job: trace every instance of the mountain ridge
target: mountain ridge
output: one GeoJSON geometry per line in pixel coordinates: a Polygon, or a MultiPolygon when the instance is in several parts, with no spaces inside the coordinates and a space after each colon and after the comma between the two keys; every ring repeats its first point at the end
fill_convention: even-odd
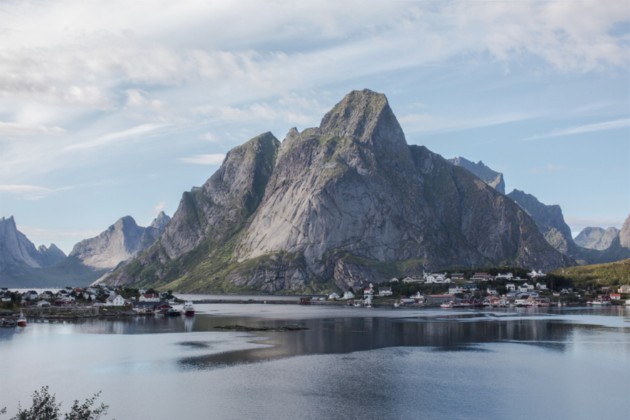
{"type": "Polygon", "coordinates": [[[540,234],[534,222],[520,207],[464,169],[453,165],[424,147],[407,145],[403,132],[384,95],[367,90],[350,92],[323,117],[320,126],[303,130],[291,129],[281,144],[268,132],[230,151],[221,167],[203,186],[184,193],[180,204],[164,234],[151,248],[117,270],[105,280],[111,284],[138,284],[192,291],[211,290],[226,291],[245,290],[293,292],[353,287],[367,281],[381,282],[388,275],[440,267],[498,264],[514,264],[545,269],[568,264],[572,261],[551,248],[540,234]],[[234,154],[240,156],[238,169],[233,167],[234,154]]]}

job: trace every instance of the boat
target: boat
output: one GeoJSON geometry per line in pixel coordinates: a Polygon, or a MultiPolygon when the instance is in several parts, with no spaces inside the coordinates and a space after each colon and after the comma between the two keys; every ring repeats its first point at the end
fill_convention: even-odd
{"type": "Polygon", "coordinates": [[[168,308],[164,313],[165,317],[166,316],[172,317],[181,316],[181,311],[178,310],[174,308],[168,308]]]}
{"type": "Polygon", "coordinates": [[[26,327],[27,325],[27,321],[23,314],[20,314],[20,316],[17,320],[16,323],[18,327],[26,327]]]}
{"type": "Polygon", "coordinates": [[[188,317],[196,315],[195,314],[195,310],[193,305],[191,301],[186,301],[183,308],[184,312],[184,315],[188,317]]]}
{"type": "Polygon", "coordinates": [[[440,308],[447,309],[453,308],[454,304],[454,302],[452,301],[449,302],[441,303],[440,308]]]}

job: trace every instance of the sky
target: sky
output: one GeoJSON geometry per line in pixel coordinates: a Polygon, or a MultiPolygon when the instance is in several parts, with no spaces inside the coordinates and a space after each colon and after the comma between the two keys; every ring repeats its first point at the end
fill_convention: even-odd
{"type": "Polygon", "coordinates": [[[530,193],[546,204],[559,204],[574,234],[587,226],[620,227],[630,212],[630,8],[627,0],[563,1],[234,1],[163,0],[55,1],[2,0],[0,10],[0,217],[15,216],[17,227],[37,245],[55,243],[67,253],[80,240],[97,235],[122,216],[130,215],[145,227],[162,210],[172,216],[184,191],[203,184],[220,165],[226,152],[260,133],[271,131],[281,141],[289,130],[318,126],[322,116],[351,90],[367,88],[386,94],[410,144],[423,145],[448,159],[457,156],[479,161],[504,174],[507,192],[515,188],[530,193]]]}

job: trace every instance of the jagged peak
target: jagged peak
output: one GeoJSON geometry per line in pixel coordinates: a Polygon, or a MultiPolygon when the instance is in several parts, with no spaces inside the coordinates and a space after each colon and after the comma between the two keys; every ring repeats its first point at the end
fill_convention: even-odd
{"type": "Polygon", "coordinates": [[[160,211],[159,213],[150,224],[150,227],[160,230],[163,230],[168,223],[171,219],[164,211],[160,211]]]}
{"type": "Polygon", "coordinates": [[[388,135],[384,136],[391,141],[401,141],[406,145],[403,132],[389,105],[387,98],[384,94],[375,92],[368,89],[359,91],[355,90],[349,93],[326,114],[321,121],[320,128],[322,132],[334,134],[341,137],[351,137],[363,141],[373,140],[374,136],[380,132],[386,130],[388,135]]]}

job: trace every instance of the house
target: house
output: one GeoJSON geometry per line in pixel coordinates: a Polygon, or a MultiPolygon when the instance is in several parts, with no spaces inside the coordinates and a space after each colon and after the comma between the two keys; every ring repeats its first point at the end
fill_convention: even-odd
{"type": "Polygon", "coordinates": [[[497,281],[498,279],[511,280],[513,277],[513,273],[509,272],[507,273],[498,273],[496,277],[497,281]]]}
{"type": "Polygon", "coordinates": [[[535,278],[542,277],[546,276],[546,274],[541,271],[543,270],[536,271],[534,268],[529,274],[528,272],[528,276],[533,279],[535,278]]]}
{"type": "Polygon", "coordinates": [[[423,282],[423,278],[422,278],[415,276],[407,276],[402,280],[404,284],[413,283],[418,283],[423,282]]]}
{"type": "Polygon", "coordinates": [[[475,282],[486,281],[491,281],[493,280],[493,276],[488,273],[484,272],[476,272],[471,278],[470,280],[475,282]]]}
{"type": "Polygon", "coordinates": [[[610,300],[613,301],[620,301],[621,299],[621,295],[618,293],[611,293],[610,296],[610,300]]]}
{"type": "Polygon", "coordinates": [[[354,299],[355,297],[354,293],[351,291],[346,291],[343,296],[342,299],[345,300],[354,299]]]}
{"type": "Polygon", "coordinates": [[[455,285],[453,285],[449,287],[448,295],[449,294],[453,295],[456,294],[463,293],[464,291],[464,290],[461,286],[455,285]]]}
{"type": "Polygon", "coordinates": [[[493,296],[497,296],[498,294],[497,290],[492,288],[488,287],[486,291],[487,294],[493,296]]]}
{"type": "Polygon", "coordinates": [[[385,297],[394,295],[391,288],[382,287],[380,288],[379,289],[378,296],[381,297],[385,297]]]}
{"type": "Polygon", "coordinates": [[[336,293],[335,292],[331,293],[328,297],[328,300],[337,300],[341,297],[336,293]]]}
{"type": "Polygon", "coordinates": [[[506,286],[506,290],[512,292],[516,291],[516,287],[515,284],[511,283],[507,283],[506,286]]]}
{"type": "Polygon", "coordinates": [[[158,294],[154,294],[144,293],[139,296],[139,302],[153,302],[155,303],[160,302],[160,297],[158,294]]]}
{"type": "Polygon", "coordinates": [[[457,281],[461,281],[465,280],[464,274],[460,272],[455,272],[457,273],[452,273],[450,277],[453,282],[457,281]]]}
{"type": "Polygon", "coordinates": [[[124,298],[120,295],[116,295],[112,294],[107,298],[106,303],[107,306],[124,306],[125,302],[124,298]]]}
{"type": "Polygon", "coordinates": [[[540,282],[536,284],[536,288],[541,291],[547,290],[547,287],[545,283],[540,283],[540,282]]]}
{"type": "Polygon", "coordinates": [[[630,293],[630,285],[621,285],[618,289],[618,293],[622,294],[623,293],[630,293]]]}

